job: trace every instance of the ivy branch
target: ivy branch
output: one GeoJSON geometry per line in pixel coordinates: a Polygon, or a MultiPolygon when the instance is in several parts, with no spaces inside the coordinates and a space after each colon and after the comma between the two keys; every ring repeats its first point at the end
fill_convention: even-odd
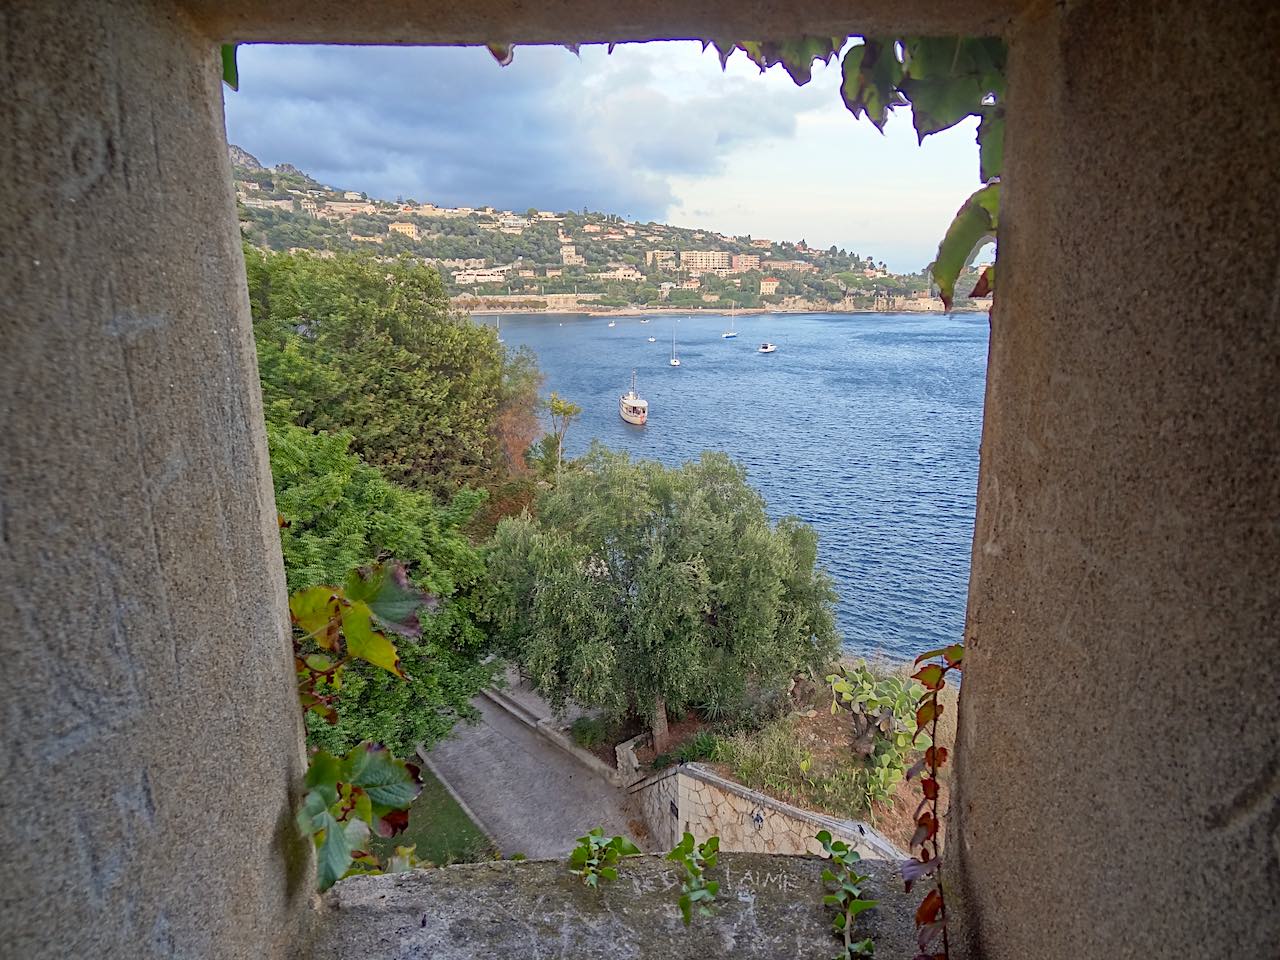
{"type": "Polygon", "coordinates": [[[716,867],[720,838],[714,835],[700,844],[696,844],[692,833],[685,832],[679,844],[668,853],[666,859],[683,866],[685,873],[678,902],[684,924],[688,926],[691,922],[693,909],[696,904],[698,915],[706,917],[711,915],[710,905],[719,891],[719,882],[705,880],[704,871],[716,867]]]}
{"type": "Polygon", "coordinates": [[[938,771],[946,762],[948,750],[937,745],[937,724],[944,707],[937,699],[949,671],[960,671],[964,653],[963,643],[954,645],[930,651],[916,658],[915,665],[921,668],[912,676],[926,688],[916,712],[916,737],[927,732],[930,742],[922,757],[908,772],[908,780],[924,772],[921,782],[923,797],[915,812],[916,829],[910,844],[911,851],[920,851],[914,857],[903,862],[902,870],[906,891],[910,892],[916,881],[932,876],[934,885],[917,909],[915,919],[920,955],[928,960],[945,960],[949,955],[945,894],[940,871],[941,862],[938,838],[940,824],[938,771]],[[941,939],[941,952],[929,953],[941,939]],[[940,657],[940,662],[920,664],[940,657]]]}

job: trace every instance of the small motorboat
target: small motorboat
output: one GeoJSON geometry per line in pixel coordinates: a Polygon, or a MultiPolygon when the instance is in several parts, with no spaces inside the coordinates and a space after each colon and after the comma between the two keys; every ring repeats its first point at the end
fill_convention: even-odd
{"type": "Polygon", "coordinates": [[[648,406],[647,401],[639,396],[636,387],[636,374],[633,369],[631,386],[630,391],[620,397],[619,408],[620,415],[623,420],[634,425],[644,425],[647,421],[648,406]]]}
{"type": "Polygon", "coordinates": [[[607,325],[610,329],[616,327],[616,321],[610,320],[607,325]]]}
{"type": "Polygon", "coordinates": [[[758,348],[758,352],[763,354],[776,352],[778,348],[773,342],[763,342],[758,348]]]}
{"type": "Polygon", "coordinates": [[[648,340],[649,343],[653,343],[657,341],[655,337],[649,337],[648,340]]]}
{"type": "Polygon", "coordinates": [[[638,321],[642,324],[647,324],[650,322],[650,318],[645,318],[643,317],[638,321]]]}

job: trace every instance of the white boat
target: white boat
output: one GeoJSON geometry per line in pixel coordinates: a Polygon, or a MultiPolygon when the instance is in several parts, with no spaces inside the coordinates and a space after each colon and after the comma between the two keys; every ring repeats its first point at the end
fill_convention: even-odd
{"type": "Polygon", "coordinates": [[[622,419],[627,422],[636,425],[644,425],[647,421],[648,406],[647,401],[639,396],[636,387],[636,374],[633,369],[631,388],[628,392],[620,397],[619,406],[619,412],[622,419]]]}
{"type": "Polygon", "coordinates": [[[646,324],[650,322],[650,318],[645,318],[643,317],[638,321],[642,324],[646,324]]]}
{"type": "Polygon", "coordinates": [[[722,338],[727,339],[736,338],[738,334],[735,328],[736,302],[731,301],[730,324],[729,329],[722,333],[722,338]]]}
{"type": "Polygon", "coordinates": [[[504,341],[501,335],[501,319],[500,315],[496,317],[496,321],[497,343],[503,343],[504,341]]]}
{"type": "Polygon", "coordinates": [[[616,327],[616,321],[612,320],[608,322],[608,328],[612,328],[616,327]]]}
{"type": "Polygon", "coordinates": [[[669,364],[674,367],[678,367],[682,364],[676,352],[674,325],[672,331],[672,343],[669,364]]]}
{"type": "Polygon", "coordinates": [[[656,337],[649,337],[648,340],[649,343],[653,343],[656,342],[656,337]]]}
{"type": "Polygon", "coordinates": [[[778,348],[775,344],[766,341],[758,347],[758,352],[763,354],[776,352],[778,348]]]}

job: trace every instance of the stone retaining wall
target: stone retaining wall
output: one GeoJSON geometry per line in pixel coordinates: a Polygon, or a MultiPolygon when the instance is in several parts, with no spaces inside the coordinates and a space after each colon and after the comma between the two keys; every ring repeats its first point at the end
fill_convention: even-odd
{"type": "Polygon", "coordinates": [[[814,838],[820,830],[828,830],[834,838],[847,842],[865,858],[893,860],[905,859],[908,855],[863,822],[835,818],[799,808],[737,784],[694,762],[663,771],[633,785],[629,791],[636,798],[647,823],[653,848],[672,847],[684,831],[691,832],[699,841],[713,835],[721,837],[722,850],[740,852],[794,854],[817,853],[822,849],[814,838]]]}

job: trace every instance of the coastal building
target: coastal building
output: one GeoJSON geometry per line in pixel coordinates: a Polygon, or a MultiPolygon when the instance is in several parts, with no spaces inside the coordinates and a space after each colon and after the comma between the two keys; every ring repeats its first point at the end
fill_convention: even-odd
{"type": "Polygon", "coordinates": [[[560,247],[560,252],[562,263],[566,266],[579,266],[585,264],[585,259],[576,253],[576,246],[572,244],[565,244],[560,247]]]}
{"type": "Polygon", "coordinates": [[[532,278],[536,277],[536,270],[524,268],[517,271],[517,275],[522,278],[532,278]]]}
{"type": "Polygon", "coordinates": [[[457,271],[453,275],[454,282],[459,285],[469,285],[495,283],[501,283],[505,281],[507,272],[505,268],[494,267],[486,269],[457,271]]]}
{"type": "Polygon", "coordinates": [[[767,296],[776,294],[779,286],[780,281],[776,278],[770,277],[762,279],[760,283],[760,296],[767,296]]]}
{"type": "Polygon", "coordinates": [[[294,202],[292,199],[270,199],[250,197],[241,199],[241,203],[247,208],[262,209],[279,209],[287,211],[292,211],[294,202]]]}
{"type": "Polygon", "coordinates": [[[732,264],[731,255],[725,251],[691,250],[680,252],[680,265],[682,269],[695,271],[730,270],[732,264]]]}
{"type": "Polygon", "coordinates": [[[530,221],[525,217],[509,213],[503,215],[498,218],[498,223],[501,228],[508,229],[517,229],[522,230],[530,225],[530,221]]]}
{"type": "Polygon", "coordinates": [[[380,235],[363,235],[351,233],[347,235],[353,242],[362,243],[367,243],[380,244],[384,243],[384,237],[380,235]]]}
{"type": "Polygon", "coordinates": [[[616,280],[637,282],[644,280],[644,274],[632,267],[625,265],[620,265],[609,270],[591,274],[593,278],[609,280],[616,280]]]}
{"type": "Polygon", "coordinates": [[[343,193],[343,199],[349,201],[360,201],[364,199],[360,193],[355,191],[347,191],[343,193]]]}
{"type": "Polygon", "coordinates": [[[603,228],[597,224],[588,224],[583,227],[584,233],[595,234],[600,233],[603,228]]]}
{"type": "Polygon", "coordinates": [[[334,219],[343,219],[358,215],[370,215],[376,212],[376,205],[368,201],[357,201],[331,200],[318,212],[318,216],[334,219]]]}
{"type": "Polygon", "coordinates": [[[769,250],[772,246],[772,241],[762,238],[757,238],[750,241],[750,245],[754,248],[769,250]]]}
{"type": "Polygon", "coordinates": [[[745,272],[760,269],[760,256],[755,254],[733,254],[731,262],[731,268],[733,272],[745,272]]]}
{"type": "Polygon", "coordinates": [[[561,268],[547,267],[545,270],[545,276],[548,278],[557,278],[563,276],[563,271],[561,268]]]}
{"type": "Polygon", "coordinates": [[[673,250],[647,250],[645,253],[645,260],[646,266],[652,266],[658,269],[674,267],[676,260],[676,252],[673,250]]]}
{"type": "Polygon", "coordinates": [[[778,271],[801,272],[817,272],[817,266],[806,261],[798,260],[762,260],[760,265],[762,269],[778,271]]]}
{"type": "Polygon", "coordinates": [[[409,222],[398,222],[389,223],[389,232],[400,234],[405,236],[415,241],[419,240],[419,229],[416,224],[409,222]]]}

